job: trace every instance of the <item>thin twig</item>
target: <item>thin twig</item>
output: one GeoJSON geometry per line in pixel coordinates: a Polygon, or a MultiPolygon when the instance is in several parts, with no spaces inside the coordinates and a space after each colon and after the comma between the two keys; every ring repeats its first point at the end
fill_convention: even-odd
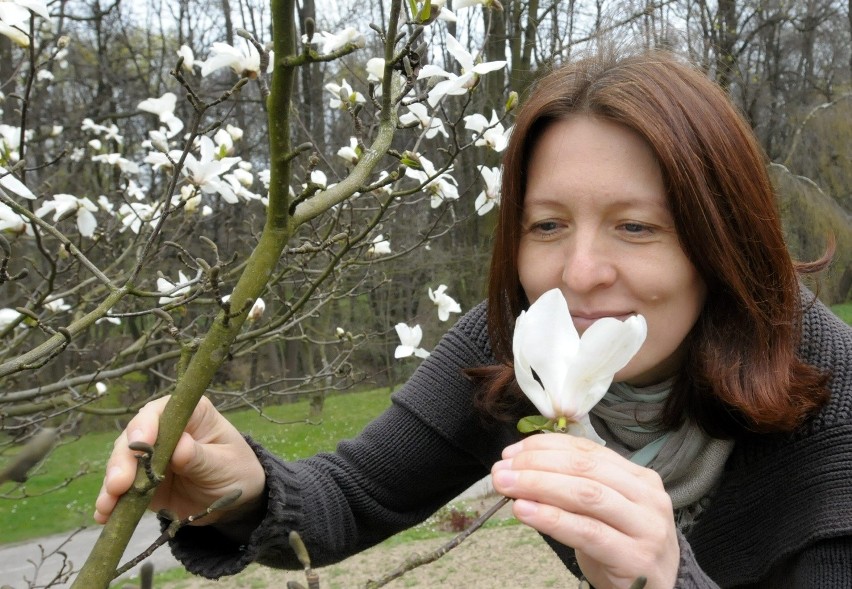
{"type": "Polygon", "coordinates": [[[509,497],[503,497],[477,519],[466,529],[447,543],[430,553],[423,555],[416,554],[409,558],[395,569],[381,578],[377,581],[368,580],[364,586],[365,589],[376,589],[385,585],[391,581],[418,567],[435,561],[460,544],[510,501],[509,497]]]}

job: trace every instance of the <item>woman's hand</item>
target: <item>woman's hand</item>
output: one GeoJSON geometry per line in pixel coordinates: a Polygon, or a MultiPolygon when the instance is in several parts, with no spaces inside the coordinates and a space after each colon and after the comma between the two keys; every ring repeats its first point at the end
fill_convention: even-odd
{"type": "MultiPolygon", "coordinates": [[[[216,500],[237,488],[243,490],[240,498],[226,510],[213,512],[202,521],[206,524],[253,509],[262,501],[265,487],[265,474],[255,454],[240,433],[218,412],[207,398],[202,398],[193,413],[175,449],[164,478],[157,487],[150,506],[152,510],[168,509],[182,518],[202,512],[216,500]]],[[[128,448],[128,443],[141,441],[153,445],[157,436],[160,417],[169,398],[165,397],[151,402],[144,406],[115,441],[113,451],[108,461],[103,486],[96,502],[95,521],[106,524],[118,500],[132,485],[137,469],[136,453],[128,448]]]]}
{"type": "Polygon", "coordinates": [[[575,549],[579,566],[590,583],[597,589],[628,588],[637,577],[646,576],[648,589],[671,589],[675,584],[680,555],[671,501],[655,471],[635,465],[615,452],[589,440],[559,433],[533,435],[505,449],[501,460],[492,469],[494,487],[500,493],[515,499],[513,511],[518,520],[575,549]]]}

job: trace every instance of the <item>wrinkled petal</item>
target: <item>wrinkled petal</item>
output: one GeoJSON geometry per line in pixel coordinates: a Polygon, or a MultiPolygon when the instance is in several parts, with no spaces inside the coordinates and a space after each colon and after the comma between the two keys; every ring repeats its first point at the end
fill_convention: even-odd
{"type": "Polygon", "coordinates": [[[546,390],[554,392],[561,389],[565,380],[565,374],[571,359],[577,352],[580,339],[571,319],[567,304],[561,292],[556,288],[543,294],[516,323],[516,333],[521,326],[521,333],[516,335],[520,340],[519,344],[524,354],[546,390]]]}
{"type": "Polygon", "coordinates": [[[602,318],[592,324],[583,334],[575,363],[584,372],[577,386],[587,385],[589,393],[578,408],[578,413],[587,414],[606,392],[614,374],[624,367],[639,350],[647,334],[647,326],[643,316],[633,316],[624,321],[613,318],[602,318]]]}

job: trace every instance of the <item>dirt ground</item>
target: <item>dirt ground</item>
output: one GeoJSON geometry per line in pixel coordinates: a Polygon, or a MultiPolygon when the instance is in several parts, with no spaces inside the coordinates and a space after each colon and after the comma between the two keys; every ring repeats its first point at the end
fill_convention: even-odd
{"type": "MultiPolygon", "coordinates": [[[[453,589],[460,588],[489,589],[521,588],[528,589],[555,587],[566,589],[575,589],[578,585],[577,579],[569,573],[537,533],[522,524],[479,529],[457,547],[436,561],[419,567],[385,585],[390,589],[400,589],[404,587],[453,589]]],[[[321,589],[346,589],[361,588],[370,579],[377,579],[393,570],[412,555],[430,553],[447,542],[449,538],[434,538],[407,542],[390,546],[380,545],[335,565],[318,569],[321,589]]],[[[307,587],[304,573],[252,566],[241,574],[216,581],[194,578],[159,585],[158,589],[246,589],[285,588],[287,581],[297,581],[307,587]]],[[[495,502],[492,497],[466,503],[468,509],[483,512],[495,502]]],[[[511,518],[510,512],[505,509],[495,518],[511,518]]]]}

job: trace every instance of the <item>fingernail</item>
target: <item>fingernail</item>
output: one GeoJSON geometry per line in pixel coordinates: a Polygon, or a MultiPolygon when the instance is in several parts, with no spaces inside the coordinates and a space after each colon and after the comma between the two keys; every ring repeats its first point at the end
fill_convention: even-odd
{"type": "Polygon", "coordinates": [[[128,439],[129,443],[137,442],[143,440],[143,433],[141,429],[135,429],[128,434],[128,439]]]}
{"type": "Polygon", "coordinates": [[[538,510],[538,504],[530,501],[519,499],[514,501],[513,512],[519,519],[527,518],[535,515],[538,510]]]}
{"type": "Polygon", "coordinates": [[[107,471],[105,478],[104,487],[115,477],[121,474],[122,468],[118,466],[111,466],[107,471]]]}
{"type": "Polygon", "coordinates": [[[496,487],[500,487],[506,489],[512,488],[516,483],[518,479],[518,473],[511,470],[499,470],[493,474],[493,481],[496,487]]]}
{"type": "Polygon", "coordinates": [[[511,469],[513,460],[509,459],[505,459],[497,462],[492,466],[492,472],[503,470],[507,470],[511,469]]]}

